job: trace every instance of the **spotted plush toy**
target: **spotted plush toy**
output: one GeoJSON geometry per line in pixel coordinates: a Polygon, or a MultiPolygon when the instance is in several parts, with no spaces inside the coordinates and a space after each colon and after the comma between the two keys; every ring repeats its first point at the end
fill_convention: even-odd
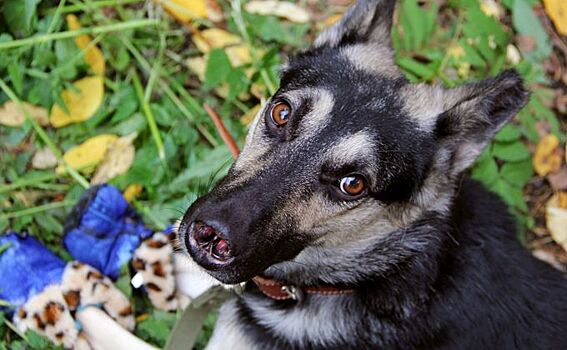
{"type": "Polygon", "coordinates": [[[178,292],[174,275],[173,254],[173,247],[171,243],[174,234],[171,230],[161,233],[155,233],[151,238],[144,241],[134,253],[132,262],[132,266],[136,273],[133,278],[133,282],[143,285],[153,306],[159,309],[169,311],[174,311],[180,308],[185,308],[190,300],[184,295],[178,292]]]}
{"type": "Polygon", "coordinates": [[[132,306],[128,300],[113,284],[109,278],[104,276],[97,270],[85,264],[76,262],[66,263],[43,246],[34,238],[11,233],[0,237],[0,245],[9,247],[0,255],[0,286],[9,286],[9,288],[0,288],[0,298],[9,302],[14,312],[14,322],[20,331],[25,332],[29,329],[45,336],[55,343],[62,345],[66,348],[83,349],[91,349],[86,337],[78,330],[73,314],[86,307],[98,307],[126,329],[133,330],[135,325],[132,306]]]}

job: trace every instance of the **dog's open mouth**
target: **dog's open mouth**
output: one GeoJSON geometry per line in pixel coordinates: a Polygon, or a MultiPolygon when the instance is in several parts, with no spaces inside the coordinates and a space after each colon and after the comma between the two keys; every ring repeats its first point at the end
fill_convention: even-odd
{"type": "Polygon", "coordinates": [[[225,265],[231,262],[233,259],[232,251],[229,243],[227,239],[223,238],[221,233],[213,227],[201,222],[194,222],[189,229],[188,234],[186,237],[188,246],[192,247],[193,252],[214,265],[225,265]]]}

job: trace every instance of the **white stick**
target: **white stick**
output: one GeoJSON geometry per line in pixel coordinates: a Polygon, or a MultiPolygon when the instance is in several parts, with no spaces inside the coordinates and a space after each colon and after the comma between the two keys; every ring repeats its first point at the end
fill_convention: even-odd
{"type": "Polygon", "coordinates": [[[82,326],[89,343],[94,350],[158,350],[158,349],[136,337],[118,324],[114,320],[101,310],[95,307],[88,307],[77,312],[76,317],[80,322],[82,326]]]}

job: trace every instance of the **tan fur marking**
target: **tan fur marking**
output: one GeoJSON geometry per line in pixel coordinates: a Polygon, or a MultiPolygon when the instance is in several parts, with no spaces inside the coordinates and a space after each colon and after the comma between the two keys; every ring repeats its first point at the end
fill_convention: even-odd
{"type": "Polygon", "coordinates": [[[373,74],[380,74],[389,78],[397,78],[401,76],[400,72],[393,60],[393,54],[392,49],[384,45],[370,44],[356,44],[340,48],[341,54],[353,64],[358,69],[373,74]]]}

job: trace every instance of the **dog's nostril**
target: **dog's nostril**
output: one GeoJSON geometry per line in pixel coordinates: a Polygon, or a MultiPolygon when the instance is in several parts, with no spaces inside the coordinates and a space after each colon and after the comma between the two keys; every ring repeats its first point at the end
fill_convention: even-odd
{"type": "MultiPolygon", "coordinates": [[[[201,251],[203,253],[218,260],[223,260],[225,261],[232,257],[232,253],[229,242],[224,237],[221,233],[211,226],[199,221],[196,221],[191,225],[190,234],[194,243],[194,247],[201,251]]],[[[188,244],[190,244],[191,240],[188,240],[188,244]]]]}
{"type": "Polygon", "coordinates": [[[231,251],[227,241],[223,239],[219,239],[214,246],[212,252],[214,256],[222,260],[223,259],[228,259],[231,255],[231,251]]]}

